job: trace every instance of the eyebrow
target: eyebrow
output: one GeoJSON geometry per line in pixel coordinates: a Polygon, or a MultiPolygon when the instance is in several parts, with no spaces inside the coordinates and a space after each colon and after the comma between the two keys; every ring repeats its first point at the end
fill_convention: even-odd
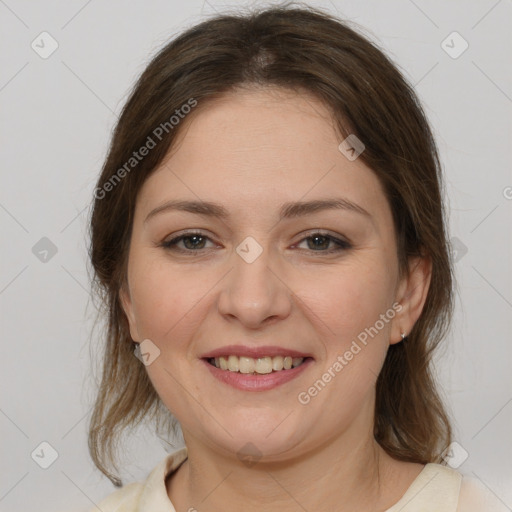
{"type": "MultiPolygon", "coordinates": [[[[293,202],[285,203],[281,206],[279,214],[280,219],[290,219],[308,215],[321,211],[334,209],[354,212],[365,216],[371,218],[371,216],[369,212],[357,204],[344,198],[333,198],[331,199],[321,199],[302,202],[293,202]]],[[[184,211],[199,215],[224,219],[228,219],[230,216],[229,212],[221,205],[213,202],[182,200],[171,200],[154,209],[149,213],[144,221],[145,224],[152,218],[158,214],[170,211],[184,211]]]]}

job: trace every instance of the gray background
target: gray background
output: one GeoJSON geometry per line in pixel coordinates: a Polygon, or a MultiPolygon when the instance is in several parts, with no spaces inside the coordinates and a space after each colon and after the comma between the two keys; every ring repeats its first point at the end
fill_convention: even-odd
{"type": "MultiPolygon", "coordinates": [[[[0,88],[2,154],[1,159],[0,223],[1,231],[0,299],[2,338],[0,419],[1,445],[0,511],[78,511],[87,510],[115,488],[93,467],[87,452],[86,426],[94,394],[91,356],[98,348],[98,334],[91,336],[94,316],[87,267],[87,222],[93,188],[107,149],[110,134],[130,87],[152,55],[173,35],[231,4],[206,2],[91,0],[29,2],[18,0],[0,0],[1,39],[0,88]],[[30,47],[34,40],[40,52],[50,50],[50,39],[41,40],[46,30],[59,46],[46,60],[30,47]],[[39,445],[47,441],[59,455],[47,470],[39,465],[51,462],[52,449],[39,445]]],[[[512,343],[511,220],[512,206],[511,143],[512,75],[510,67],[512,5],[510,0],[455,1],[393,0],[394,1],[336,1],[311,3],[362,25],[368,37],[377,41],[397,63],[416,88],[435,131],[447,177],[447,192],[450,199],[450,234],[457,252],[458,300],[453,331],[437,360],[439,377],[455,421],[457,446],[452,457],[461,472],[478,477],[508,508],[512,507],[512,343]],[[464,41],[455,35],[443,42],[455,30],[470,46],[460,54],[464,41]]],[[[146,429],[138,429],[126,447],[122,476],[128,480],[141,479],[165,456],[164,444],[146,429]]]]}

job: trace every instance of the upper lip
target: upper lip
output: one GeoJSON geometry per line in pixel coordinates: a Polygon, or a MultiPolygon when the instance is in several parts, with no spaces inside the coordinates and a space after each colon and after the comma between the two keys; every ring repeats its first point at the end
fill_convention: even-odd
{"type": "Polygon", "coordinates": [[[241,357],[261,358],[267,356],[271,357],[280,356],[286,357],[286,356],[307,358],[305,357],[312,357],[309,353],[297,351],[297,350],[275,346],[260,346],[254,347],[239,345],[228,345],[208,352],[202,355],[201,358],[214,358],[224,356],[234,355],[241,357]]]}

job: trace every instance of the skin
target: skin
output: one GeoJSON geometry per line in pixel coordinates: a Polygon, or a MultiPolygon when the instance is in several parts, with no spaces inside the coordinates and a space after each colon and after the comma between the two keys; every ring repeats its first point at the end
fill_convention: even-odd
{"type": "Polygon", "coordinates": [[[167,491],[177,511],[198,510],[247,510],[317,510],[385,510],[397,502],[424,466],[393,460],[373,439],[375,383],[390,344],[401,342],[401,332],[410,332],[423,307],[429,285],[431,265],[427,259],[410,260],[410,272],[400,278],[391,210],[376,175],[359,158],[351,162],[337,149],[341,140],[325,107],[312,96],[279,89],[255,88],[234,91],[198,109],[184,121],[178,140],[165,162],[147,179],[138,196],[129,255],[126,286],[120,292],[134,341],[149,339],[161,350],[160,356],[146,369],[159,396],[181,424],[189,458],[167,480],[167,491]],[[251,392],[234,389],[211,376],[200,355],[228,344],[276,345],[313,354],[314,363],[296,378],[270,391],[251,392]],[[306,406],[298,402],[297,395],[314,384],[351,345],[352,341],[397,302],[403,307],[337,375],[306,406]],[[302,217],[279,220],[278,211],[284,202],[343,197],[367,210],[368,216],[349,210],[324,210],[302,217]],[[223,220],[187,212],[165,211],[144,222],[149,212],[172,199],[212,201],[226,207],[231,216],[223,220]],[[234,250],[249,235],[264,249],[255,262],[247,263],[234,250]],[[198,229],[207,239],[180,241],[181,254],[158,245],[182,234],[185,229],[198,229]],[[321,238],[317,248],[309,237],[318,229],[351,242],[351,248],[328,254],[337,244],[321,238]],[[250,441],[262,456],[252,468],[241,462],[239,455],[250,441]]]}

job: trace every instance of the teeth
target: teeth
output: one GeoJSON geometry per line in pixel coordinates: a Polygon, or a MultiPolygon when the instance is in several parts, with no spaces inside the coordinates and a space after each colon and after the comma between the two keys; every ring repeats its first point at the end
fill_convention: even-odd
{"type": "Polygon", "coordinates": [[[240,357],[238,362],[239,372],[242,373],[246,374],[253,373],[255,370],[255,364],[254,359],[246,357],[240,357]]]}
{"type": "Polygon", "coordinates": [[[268,357],[262,357],[264,358],[259,358],[256,360],[255,371],[256,373],[263,374],[271,373],[273,371],[272,366],[272,358],[268,357]]]}
{"type": "Polygon", "coordinates": [[[268,374],[274,371],[288,370],[300,366],[305,359],[301,357],[296,358],[289,356],[283,357],[283,356],[252,358],[243,356],[239,357],[234,355],[224,357],[210,358],[210,362],[220,369],[235,372],[239,372],[245,374],[268,374]]]}
{"type": "Polygon", "coordinates": [[[228,357],[227,366],[228,364],[228,369],[229,371],[238,372],[239,370],[239,358],[236,356],[232,355],[228,357]]]}
{"type": "Polygon", "coordinates": [[[283,362],[284,360],[285,359],[281,356],[277,356],[273,358],[272,359],[272,368],[274,371],[278,371],[283,370],[284,366],[283,362]]]}

